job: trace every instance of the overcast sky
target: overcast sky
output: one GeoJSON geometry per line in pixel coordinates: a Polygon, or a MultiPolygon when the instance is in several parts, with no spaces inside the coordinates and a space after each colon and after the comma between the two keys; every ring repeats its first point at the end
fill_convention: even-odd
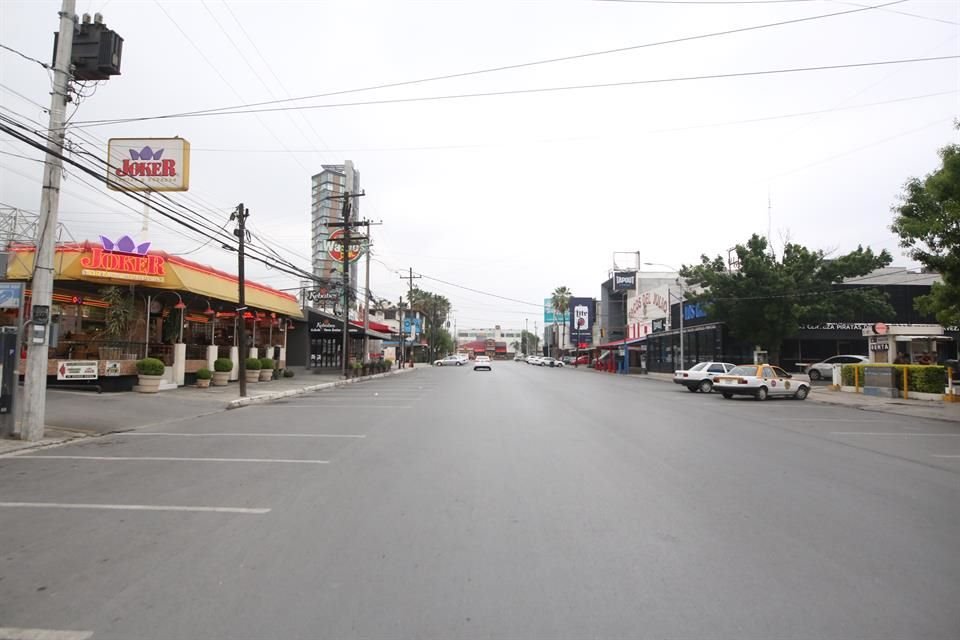
{"type": "MultiPolygon", "coordinates": [[[[641,261],[678,266],[723,253],[755,232],[834,253],[846,252],[861,244],[892,251],[896,265],[910,265],[887,228],[903,182],[938,167],[937,148],[959,139],[950,122],[960,114],[960,65],[956,58],[938,61],[476,97],[356,105],[362,102],[669,79],[960,55],[960,2],[912,0],[851,14],[639,48],[643,45],[857,9],[868,1],[731,2],[488,1],[272,2],[77,0],[77,13],[102,11],[106,24],[124,38],[122,71],[81,104],[71,122],[177,113],[319,94],[631,47],[624,51],[404,86],[290,102],[282,106],[342,105],[282,112],[154,120],[77,129],[71,132],[104,157],[107,137],[185,137],[192,145],[191,190],[173,197],[220,224],[241,200],[251,210],[250,226],[292,261],[310,269],[310,177],[326,165],[352,160],[361,174],[364,216],[376,220],[372,293],[395,300],[406,290],[396,271],[410,267],[426,276],[529,303],[509,302],[425,279],[416,283],[451,299],[459,326],[533,327],[540,301],[561,284],[580,296],[597,297],[616,252],[640,252],[641,261]]],[[[67,175],[60,216],[73,239],[140,234],[140,205],[67,175]]],[[[0,0],[0,44],[49,62],[60,2],[0,0]]],[[[0,102],[5,114],[47,123],[46,113],[23,97],[47,107],[51,84],[44,68],[0,49],[0,102]]],[[[35,212],[39,207],[42,164],[8,155],[42,156],[0,132],[0,203],[35,212]]],[[[205,240],[168,222],[177,231],[151,226],[153,246],[171,253],[196,250],[205,240]]],[[[210,243],[187,257],[235,272],[235,256],[210,243]]],[[[248,277],[279,288],[295,287],[297,280],[251,263],[248,277]]]]}

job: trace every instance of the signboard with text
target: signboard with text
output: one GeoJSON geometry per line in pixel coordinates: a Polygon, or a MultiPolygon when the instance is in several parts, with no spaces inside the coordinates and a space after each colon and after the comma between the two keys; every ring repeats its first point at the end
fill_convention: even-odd
{"type": "Polygon", "coordinates": [[[635,290],[636,286],[636,272],[614,272],[613,279],[613,290],[616,291],[635,290]]]}
{"type": "Polygon", "coordinates": [[[563,314],[556,313],[556,312],[552,305],[552,298],[544,298],[544,304],[543,319],[544,325],[551,325],[555,323],[562,324],[566,324],[570,316],[570,312],[569,310],[563,314]]]}
{"type": "Polygon", "coordinates": [[[72,380],[94,380],[98,379],[98,361],[84,361],[79,360],[75,361],[57,361],[57,378],[59,381],[72,380]]]}
{"type": "Polygon", "coordinates": [[[107,185],[109,189],[117,191],[189,191],[190,143],[182,138],[113,138],[108,141],[108,160],[107,185]]]}
{"type": "Polygon", "coordinates": [[[570,335],[575,344],[588,343],[592,341],[593,326],[595,319],[595,301],[591,298],[572,298],[569,303],[570,313],[570,320],[569,327],[570,335]]]}

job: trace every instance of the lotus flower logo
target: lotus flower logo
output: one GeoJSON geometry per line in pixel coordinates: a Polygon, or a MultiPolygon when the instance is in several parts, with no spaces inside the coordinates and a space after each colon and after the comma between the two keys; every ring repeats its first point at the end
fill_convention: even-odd
{"type": "MultiPolygon", "coordinates": [[[[101,235],[100,239],[102,246],[105,251],[112,251],[140,255],[146,255],[150,247],[151,243],[147,242],[137,245],[133,239],[126,235],[123,236],[115,242],[106,237],[101,235]]],[[[149,150],[149,146],[145,149],[149,150]]]]}
{"type": "Polygon", "coordinates": [[[164,149],[160,149],[156,151],[153,151],[150,146],[144,146],[139,152],[134,149],[128,149],[132,161],[159,161],[163,155],[164,149]]]}

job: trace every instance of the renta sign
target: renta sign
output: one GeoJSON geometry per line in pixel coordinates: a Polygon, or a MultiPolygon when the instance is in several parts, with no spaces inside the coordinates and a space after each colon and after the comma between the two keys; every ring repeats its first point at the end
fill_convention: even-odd
{"type": "Polygon", "coordinates": [[[81,256],[80,263],[82,269],[81,274],[85,276],[110,279],[152,282],[164,282],[166,260],[163,256],[146,254],[151,243],[136,244],[129,236],[124,236],[115,243],[105,237],[101,236],[102,247],[95,247],[81,256]]]}

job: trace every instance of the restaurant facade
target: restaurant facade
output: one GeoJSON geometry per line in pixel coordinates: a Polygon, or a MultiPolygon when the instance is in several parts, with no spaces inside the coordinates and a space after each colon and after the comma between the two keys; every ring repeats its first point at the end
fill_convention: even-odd
{"type": "MultiPolygon", "coordinates": [[[[288,327],[303,315],[295,296],[248,280],[245,284],[246,310],[238,314],[238,279],[234,275],[155,249],[124,236],[115,242],[103,236],[99,242],[58,244],[54,258],[54,288],[50,316],[48,373],[51,383],[72,384],[95,383],[106,389],[131,389],[136,382],[135,360],[149,356],[162,360],[166,366],[163,389],[191,383],[198,368],[213,368],[213,361],[221,357],[230,358],[235,366],[230,379],[237,379],[240,356],[272,357],[284,368],[288,327]],[[65,363],[86,362],[85,370],[97,372],[80,378],[64,379],[65,363]],[[241,321],[247,329],[248,345],[239,345],[239,329],[241,321]]],[[[30,321],[31,295],[29,284],[34,270],[35,246],[14,244],[7,248],[6,281],[24,283],[23,318],[17,309],[5,309],[0,319],[4,325],[22,325],[30,321]]],[[[20,373],[24,372],[27,360],[21,350],[20,373]]]]}

